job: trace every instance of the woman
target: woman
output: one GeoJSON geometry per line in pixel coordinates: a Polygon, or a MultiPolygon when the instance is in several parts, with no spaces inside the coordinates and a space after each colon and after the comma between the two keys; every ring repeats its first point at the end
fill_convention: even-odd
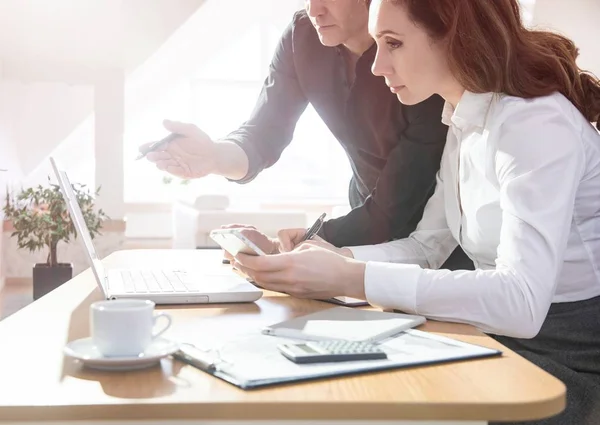
{"type": "Polygon", "coordinates": [[[548,32],[530,31],[521,25],[518,0],[373,0],[368,27],[379,48],[372,71],[383,77],[402,103],[415,104],[437,93],[447,101],[442,120],[450,126],[435,193],[428,203],[419,226],[409,238],[380,245],[337,249],[320,242],[303,244],[290,253],[258,258],[237,256],[237,265],[263,287],[304,297],[319,298],[341,295],[364,297],[372,304],[419,314],[435,319],[473,324],[564,381],[568,388],[568,408],[560,415],[540,424],[597,424],[600,417],[600,135],[590,123],[600,121],[600,82],[576,66],[577,49],[569,39],[548,32]],[[437,270],[458,243],[474,261],[477,271],[437,270]]]}

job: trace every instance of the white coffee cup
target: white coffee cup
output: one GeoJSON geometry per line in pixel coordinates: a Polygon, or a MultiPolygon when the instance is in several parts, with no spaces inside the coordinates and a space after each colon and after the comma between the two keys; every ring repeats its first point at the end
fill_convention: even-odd
{"type": "Polygon", "coordinates": [[[95,302],[90,306],[90,329],[93,343],[102,354],[107,357],[123,357],[140,356],[148,347],[154,339],[161,335],[171,326],[172,320],[171,316],[165,313],[154,314],[155,303],[149,300],[131,300],[121,299],[95,302]],[[160,317],[167,321],[165,326],[157,332],[153,332],[155,326],[160,317]]]}

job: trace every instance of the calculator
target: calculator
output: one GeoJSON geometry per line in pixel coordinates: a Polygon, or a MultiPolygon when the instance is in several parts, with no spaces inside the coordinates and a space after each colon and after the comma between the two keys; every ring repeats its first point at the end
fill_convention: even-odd
{"type": "Polygon", "coordinates": [[[312,341],[304,343],[290,344],[282,344],[277,347],[285,357],[296,363],[315,363],[370,360],[387,358],[387,354],[376,345],[372,343],[340,340],[327,340],[325,341],[312,341]]]}

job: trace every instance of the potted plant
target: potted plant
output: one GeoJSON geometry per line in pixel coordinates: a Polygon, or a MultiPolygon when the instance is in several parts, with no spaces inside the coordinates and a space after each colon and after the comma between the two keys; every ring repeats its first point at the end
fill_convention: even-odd
{"type": "MultiPolygon", "coordinates": [[[[50,183],[48,188],[41,185],[23,190],[13,200],[7,190],[6,201],[4,207],[5,219],[11,220],[14,230],[11,236],[16,237],[19,248],[26,249],[32,252],[47,249],[48,254],[46,263],[36,263],[33,269],[33,295],[34,301],[72,278],[72,263],[60,263],[57,256],[57,247],[60,242],[69,243],[72,237],[76,239],[77,235],[69,214],[59,186],[50,183]]],[[[71,184],[76,196],[92,238],[100,234],[102,222],[108,218],[102,210],[94,212],[94,198],[99,194],[99,187],[93,195],[86,189],[86,185],[78,184],[71,184]]]]}

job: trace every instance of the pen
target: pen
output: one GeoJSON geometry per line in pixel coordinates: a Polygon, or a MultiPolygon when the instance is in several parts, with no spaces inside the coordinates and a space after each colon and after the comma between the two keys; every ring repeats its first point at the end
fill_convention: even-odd
{"type": "Polygon", "coordinates": [[[323,213],[315,222],[306,232],[302,242],[312,239],[319,231],[321,228],[323,224],[326,213],[323,213]]]}
{"type": "Polygon", "coordinates": [[[335,339],[327,336],[315,335],[307,334],[302,331],[297,329],[281,328],[274,329],[268,328],[262,330],[263,335],[267,335],[291,339],[313,341],[325,341],[335,339]]]}
{"type": "Polygon", "coordinates": [[[211,373],[216,370],[216,366],[213,360],[208,358],[208,354],[190,344],[182,344],[179,350],[171,355],[172,357],[183,362],[195,367],[201,370],[211,373]]]}
{"type": "Polygon", "coordinates": [[[156,150],[163,145],[168,143],[174,140],[179,137],[181,137],[179,134],[173,133],[160,140],[155,142],[150,145],[136,157],[136,161],[143,158],[149,153],[156,150]]]}

